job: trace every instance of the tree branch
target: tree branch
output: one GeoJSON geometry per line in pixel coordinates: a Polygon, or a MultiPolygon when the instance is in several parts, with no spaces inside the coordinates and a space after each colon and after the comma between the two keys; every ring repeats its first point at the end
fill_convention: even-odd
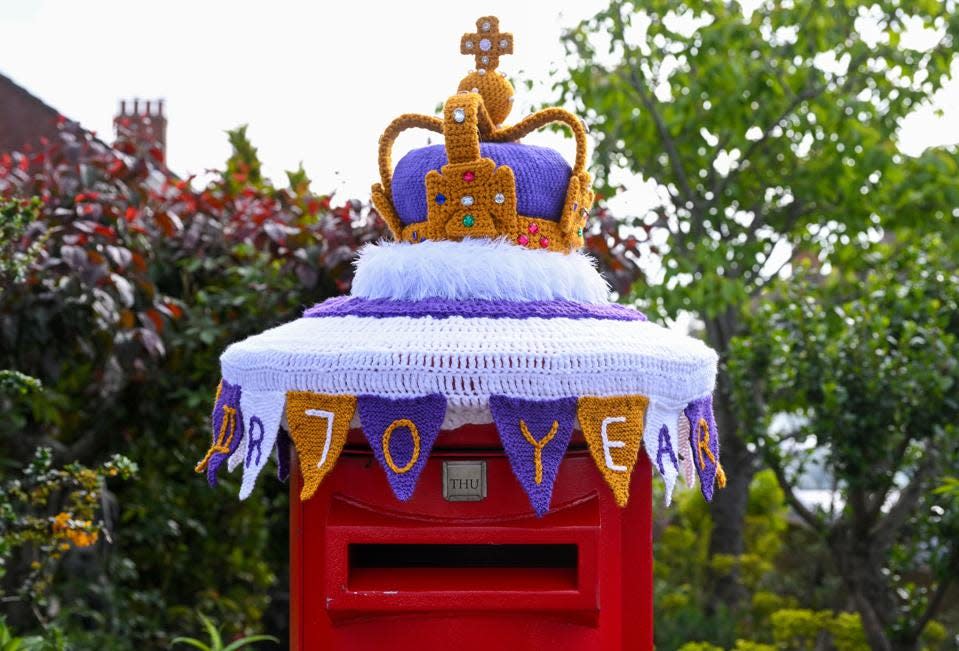
{"type": "Polygon", "coordinates": [[[932,597],[927,604],[925,609],[909,633],[909,639],[913,641],[919,638],[925,628],[942,607],[946,595],[954,581],[956,576],[959,571],[959,554],[955,553],[957,548],[953,547],[947,567],[947,571],[939,583],[932,597]]]}
{"type": "Polygon", "coordinates": [[[773,471],[779,485],[783,491],[787,501],[805,523],[819,535],[825,537],[828,532],[828,528],[818,516],[803,504],[796,495],[786,476],[782,466],[772,453],[768,453],[764,452],[763,456],[764,460],[773,471]]]}
{"type": "Polygon", "coordinates": [[[631,88],[636,92],[644,106],[653,119],[657,132],[669,159],[672,170],[684,199],[688,202],[695,203],[695,199],[674,140],[668,130],[658,110],[653,97],[648,91],[645,84],[637,76],[635,67],[629,64],[629,78],[626,80],[631,88]]]}

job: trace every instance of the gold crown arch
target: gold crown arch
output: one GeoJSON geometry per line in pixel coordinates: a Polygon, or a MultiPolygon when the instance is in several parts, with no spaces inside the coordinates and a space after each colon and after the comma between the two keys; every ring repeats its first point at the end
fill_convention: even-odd
{"type": "Polygon", "coordinates": [[[511,126],[501,126],[512,106],[514,89],[507,79],[496,71],[501,55],[512,53],[513,39],[511,34],[498,32],[498,18],[490,16],[477,19],[477,32],[465,34],[461,39],[461,53],[475,56],[477,67],[460,82],[457,94],[446,100],[443,118],[414,114],[405,114],[395,119],[381,136],[379,143],[379,169],[381,181],[372,187],[372,202],[397,240],[407,242],[503,237],[520,246],[566,252],[583,246],[583,228],[594,198],[589,174],[585,171],[587,142],[585,127],[575,115],[561,108],[550,108],[533,113],[511,126]],[[512,169],[481,156],[480,142],[513,142],[550,123],[562,123],[570,128],[576,141],[576,156],[559,221],[520,215],[517,211],[516,183],[512,169]],[[426,174],[427,221],[403,226],[392,203],[392,146],[398,135],[409,128],[423,128],[443,135],[448,161],[439,171],[433,170],[426,174]]]}

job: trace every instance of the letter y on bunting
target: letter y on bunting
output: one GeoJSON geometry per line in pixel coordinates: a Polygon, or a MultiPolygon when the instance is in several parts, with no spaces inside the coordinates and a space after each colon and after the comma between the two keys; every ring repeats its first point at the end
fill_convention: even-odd
{"type": "Polygon", "coordinates": [[[334,465],[344,446],[356,406],[356,398],[349,395],[336,395],[320,394],[307,391],[289,391],[286,396],[286,414],[291,438],[298,453],[303,480],[303,485],[300,498],[306,500],[312,497],[322,480],[334,465]]]}
{"type": "Polygon", "coordinates": [[[438,435],[445,416],[446,398],[441,394],[432,394],[420,397],[392,399],[373,395],[361,395],[357,398],[362,429],[377,459],[385,471],[392,490],[399,500],[406,501],[412,497],[417,482],[438,435]]]}
{"type": "Polygon", "coordinates": [[[580,397],[578,405],[578,416],[580,425],[594,461],[613,492],[618,506],[625,507],[628,501],[631,475],[635,465],[643,438],[644,419],[648,401],[643,395],[608,397],[580,397]]]}
{"type": "Polygon", "coordinates": [[[489,400],[492,416],[514,473],[524,488],[537,515],[544,516],[549,510],[552,492],[558,469],[567,449],[572,433],[577,401],[575,397],[554,400],[536,401],[492,395],[489,400]]]}

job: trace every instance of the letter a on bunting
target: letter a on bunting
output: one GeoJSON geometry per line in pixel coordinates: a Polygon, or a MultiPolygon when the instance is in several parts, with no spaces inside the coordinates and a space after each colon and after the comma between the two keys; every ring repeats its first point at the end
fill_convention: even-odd
{"type": "Polygon", "coordinates": [[[618,505],[623,507],[628,503],[630,480],[643,439],[644,419],[648,401],[643,395],[608,397],[580,397],[578,405],[578,419],[594,461],[613,492],[618,505]]]}
{"type": "Polygon", "coordinates": [[[536,401],[493,395],[489,399],[492,416],[514,473],[526,492],[537,515],[542,516],[549,511],[553,487],[560,463],[571,439],[577,401],[575,397],[554,400],[536,401]]]}
{"type": "Polygon", "coordinates": [[[307,391],[290,391],[286,397],[286,415],[291,437],[299,457],[303,481],[301,500],[307,500],[313,495],[323,479],[336,462],[344,446],[356,406],[356,398],[352,396],[320,394],[307,391]]]}
{"type": "Polygon", "coordinates": [[[432,394],[420,397],[392,399],[373,395],[359,395],[358,407],[363,431],[375,455],[385,472],[391,488],[398,499],[405,502],[412,497],[417,482],[438,435],[445,416],[446,398],[441,394],[432,394]]]}

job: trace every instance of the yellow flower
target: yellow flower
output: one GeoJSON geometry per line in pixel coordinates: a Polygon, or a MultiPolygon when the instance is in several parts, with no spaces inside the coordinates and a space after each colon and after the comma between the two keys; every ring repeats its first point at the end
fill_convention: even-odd
{"type": "Polygon", "coordinates": [[[52,528],[54,533],[62,533],[70,528],[70,513],[62,512],[55,516],[52,528]]]}

